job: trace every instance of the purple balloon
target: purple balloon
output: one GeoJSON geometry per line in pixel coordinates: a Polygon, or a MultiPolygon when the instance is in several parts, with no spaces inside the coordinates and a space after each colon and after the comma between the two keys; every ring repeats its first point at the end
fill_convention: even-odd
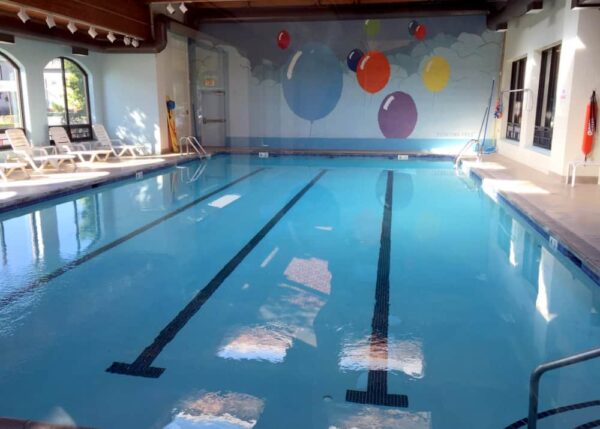
{"type": "Polygon", "coordinates": [[[418,116],[416,106],[412,97],[406,93],[398,91],[392,93],[385,97],[379,110],[378,119],[380,130],[386,138],[407,138],[413,131],[416,125],[418,116]]]}

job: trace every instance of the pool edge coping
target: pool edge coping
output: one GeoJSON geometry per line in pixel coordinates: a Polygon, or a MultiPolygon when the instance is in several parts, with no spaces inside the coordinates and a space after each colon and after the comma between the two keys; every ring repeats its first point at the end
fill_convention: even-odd
{"type": "MultiPolygon", "coordinates": [[[[582,271],[588,278],[598,286],[600,286],[600,265],[585,256],[584,252],[574,249],[576,246],[563,231],[557,231],[528,210],[518,201],[507,192],[494,188],[494,191],[498,198],[497,202],[507,206],[519,214],[528,225],[541,235],[548,245],[549,248],[554,250],[563,255],[582,271]]],[[[475,167],[468,168],[468,176],[481,186],[484,180],[489,178],[484,173],[475,167]]],[[[584,242],[581,238],[564,227],[567,232],[571,234],[575,241],[584,242]]]]}

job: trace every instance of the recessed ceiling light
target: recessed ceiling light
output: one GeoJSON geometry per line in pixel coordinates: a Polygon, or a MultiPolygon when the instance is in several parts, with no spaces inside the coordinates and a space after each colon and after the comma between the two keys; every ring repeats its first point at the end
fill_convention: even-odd
{"type": "Polygon", "coordinates": [[[96,38],[98,34],[94,27],[90,27],[88,31],[88,34],[94,39],[96,38]]]}
{"type": "Polygon", "coordinates": [[[17,15],[23,23],[25,23],[31,19],[24,8],[20,8],[19,13],[18,11],[17,15]]]}
{"type": "Polygon", "coordinates": [[[175,10],[171,3],[169,3],[166,8],[166,10],[170,13],[168,14],[172,14],[176,11],[175,10]]]}
{"type": "Polygon", "coordinates": [[[128,36],[124,36],[123,41],[126,46],[129,46],[131,44],[131,40],[128,36]]]}
{"type": "Polygon", "coordinates": [[[179,10],[183,13],[181,14],[185,14],[188,10],[188,9],[183,1],[182,1],[179,7],[179,10]]]}
{"type": "Polygon", "coordinates": [[[115,43],[114,42],[116,39],[115,34],[114,36],[113,32],[109,32],[107,36],[107,38],[111,43],[115,43]]]}
{"type": "Polygon", "coordinates": [[[56,26],[55,20],[54,20],[53,16],[49,15],[48,14],[45,21],[49,29],[50,29],[56,26]]]}
{"type": "Polygon", "coordinates": [[[74,22],[70,21],[69,22],[67,26],[67,27],[72,34],[74,34],[78,29],[74,22]]]}

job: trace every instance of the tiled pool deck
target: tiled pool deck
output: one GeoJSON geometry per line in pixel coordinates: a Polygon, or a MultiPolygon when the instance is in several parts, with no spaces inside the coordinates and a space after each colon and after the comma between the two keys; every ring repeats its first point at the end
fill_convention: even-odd
{"type": "Polygon", "coordinates": [[[469,171],[481,179],[483,188],[489,195],[495,196],[517,209],[532,223],[536,224],[536,228],[557,247],[559,251],[571,259],[599,283],[600,277],[600,186],[596,183],[578,183],[574,188],[564,183],[564,178],[557,175],[543,173],[525,166],[500,155],[486,155],[482,162],[468,161],[463,163],[463,170],[469,171]]]}

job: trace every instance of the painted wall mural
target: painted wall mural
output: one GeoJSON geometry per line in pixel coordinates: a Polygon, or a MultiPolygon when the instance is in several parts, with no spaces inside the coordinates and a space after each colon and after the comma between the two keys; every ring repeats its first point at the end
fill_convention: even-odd
{"type": "Polygon", "coordinates": [[[272,23],[208,24],[202,30],[228,53],[228,78],[229,144],[245,146],[270,146],[284,148],[391,150],[450,152],[463,145],[465,141],[476,136],[485,110],[492,82],[499,75],[502,35],[486,30],[483,16],[404,19],[272,23]]]}

